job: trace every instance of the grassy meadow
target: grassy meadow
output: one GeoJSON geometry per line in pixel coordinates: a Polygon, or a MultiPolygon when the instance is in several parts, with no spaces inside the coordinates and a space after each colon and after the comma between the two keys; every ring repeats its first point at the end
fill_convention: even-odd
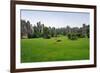
{"type": "Polygon", "coordinates": [[[89,59],[89,38],[80,38],[77,40],[71,40],[66,38],[68,37],[62,36],[58,37],[54,37],[50,39],[39,38],[27,39],[21,39],[21,61],[22,63],[27,62],[38,62],[53,61],[60,61],[75,60],[84,60],[89,59]],[[59,42],[56,40],[60,40],[59,42]]]}

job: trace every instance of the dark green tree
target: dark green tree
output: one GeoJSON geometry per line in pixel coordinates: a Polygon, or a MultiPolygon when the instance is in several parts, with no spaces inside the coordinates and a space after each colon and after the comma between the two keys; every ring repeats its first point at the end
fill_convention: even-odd
{"type": "Polygon", "coordinates": [[[43,32],[43,37],[47,39],[51,38],[50,37],[50,32],[48,27],[44,27],[43,32]]]}

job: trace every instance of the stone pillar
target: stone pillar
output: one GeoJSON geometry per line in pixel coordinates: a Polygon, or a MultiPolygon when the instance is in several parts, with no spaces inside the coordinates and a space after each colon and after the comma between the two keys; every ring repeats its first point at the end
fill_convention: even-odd
{"type": "Polygon", "coordinates": [[[82,31],[82,36],[85,37],[86,37],[86,26],[87,25],[83,24],[82,31]]]}

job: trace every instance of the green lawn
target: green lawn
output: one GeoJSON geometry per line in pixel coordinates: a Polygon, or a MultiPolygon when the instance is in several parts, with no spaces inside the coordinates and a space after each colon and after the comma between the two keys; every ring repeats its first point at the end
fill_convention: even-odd
{"type": "Polygon", "coordinates": [[[25,39],[21,39],[21,62],[36,62],[51,61],[62,61],[67,60],[65,61],[70,60],[84,60],[89,59],[89,39],[87,38],[81,38],[77,40],[70,40],[66,38],[68,37],[56,37],[58,38],[45,39],[41,38],[25,39]],[[62,40],[59,42],[57,42],[57,40],[62,40]]]}

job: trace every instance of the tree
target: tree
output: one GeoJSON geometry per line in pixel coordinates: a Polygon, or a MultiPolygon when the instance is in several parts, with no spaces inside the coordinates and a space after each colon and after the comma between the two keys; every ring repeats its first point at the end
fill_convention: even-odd
{"type": "Polygon", "coordinates": [[[38,38],[39,36],[38,29],[35,25],[33,28],[33,33],[32,37],[34,38],[38,38]]]}
{"type": "Polygon", "coordinates": [[[54,27],[52,27],[50,31],[51,31],[50,35],[51,33],[51,37],[56,37],[57,33],[56,35],[56,28],[54,27]]]}
{"type": "Polygon", "coordinates": [[[50,33],[48,27],[44,27],[43,32],[43,37],[49,39],[50,37],[50,33]]]}

